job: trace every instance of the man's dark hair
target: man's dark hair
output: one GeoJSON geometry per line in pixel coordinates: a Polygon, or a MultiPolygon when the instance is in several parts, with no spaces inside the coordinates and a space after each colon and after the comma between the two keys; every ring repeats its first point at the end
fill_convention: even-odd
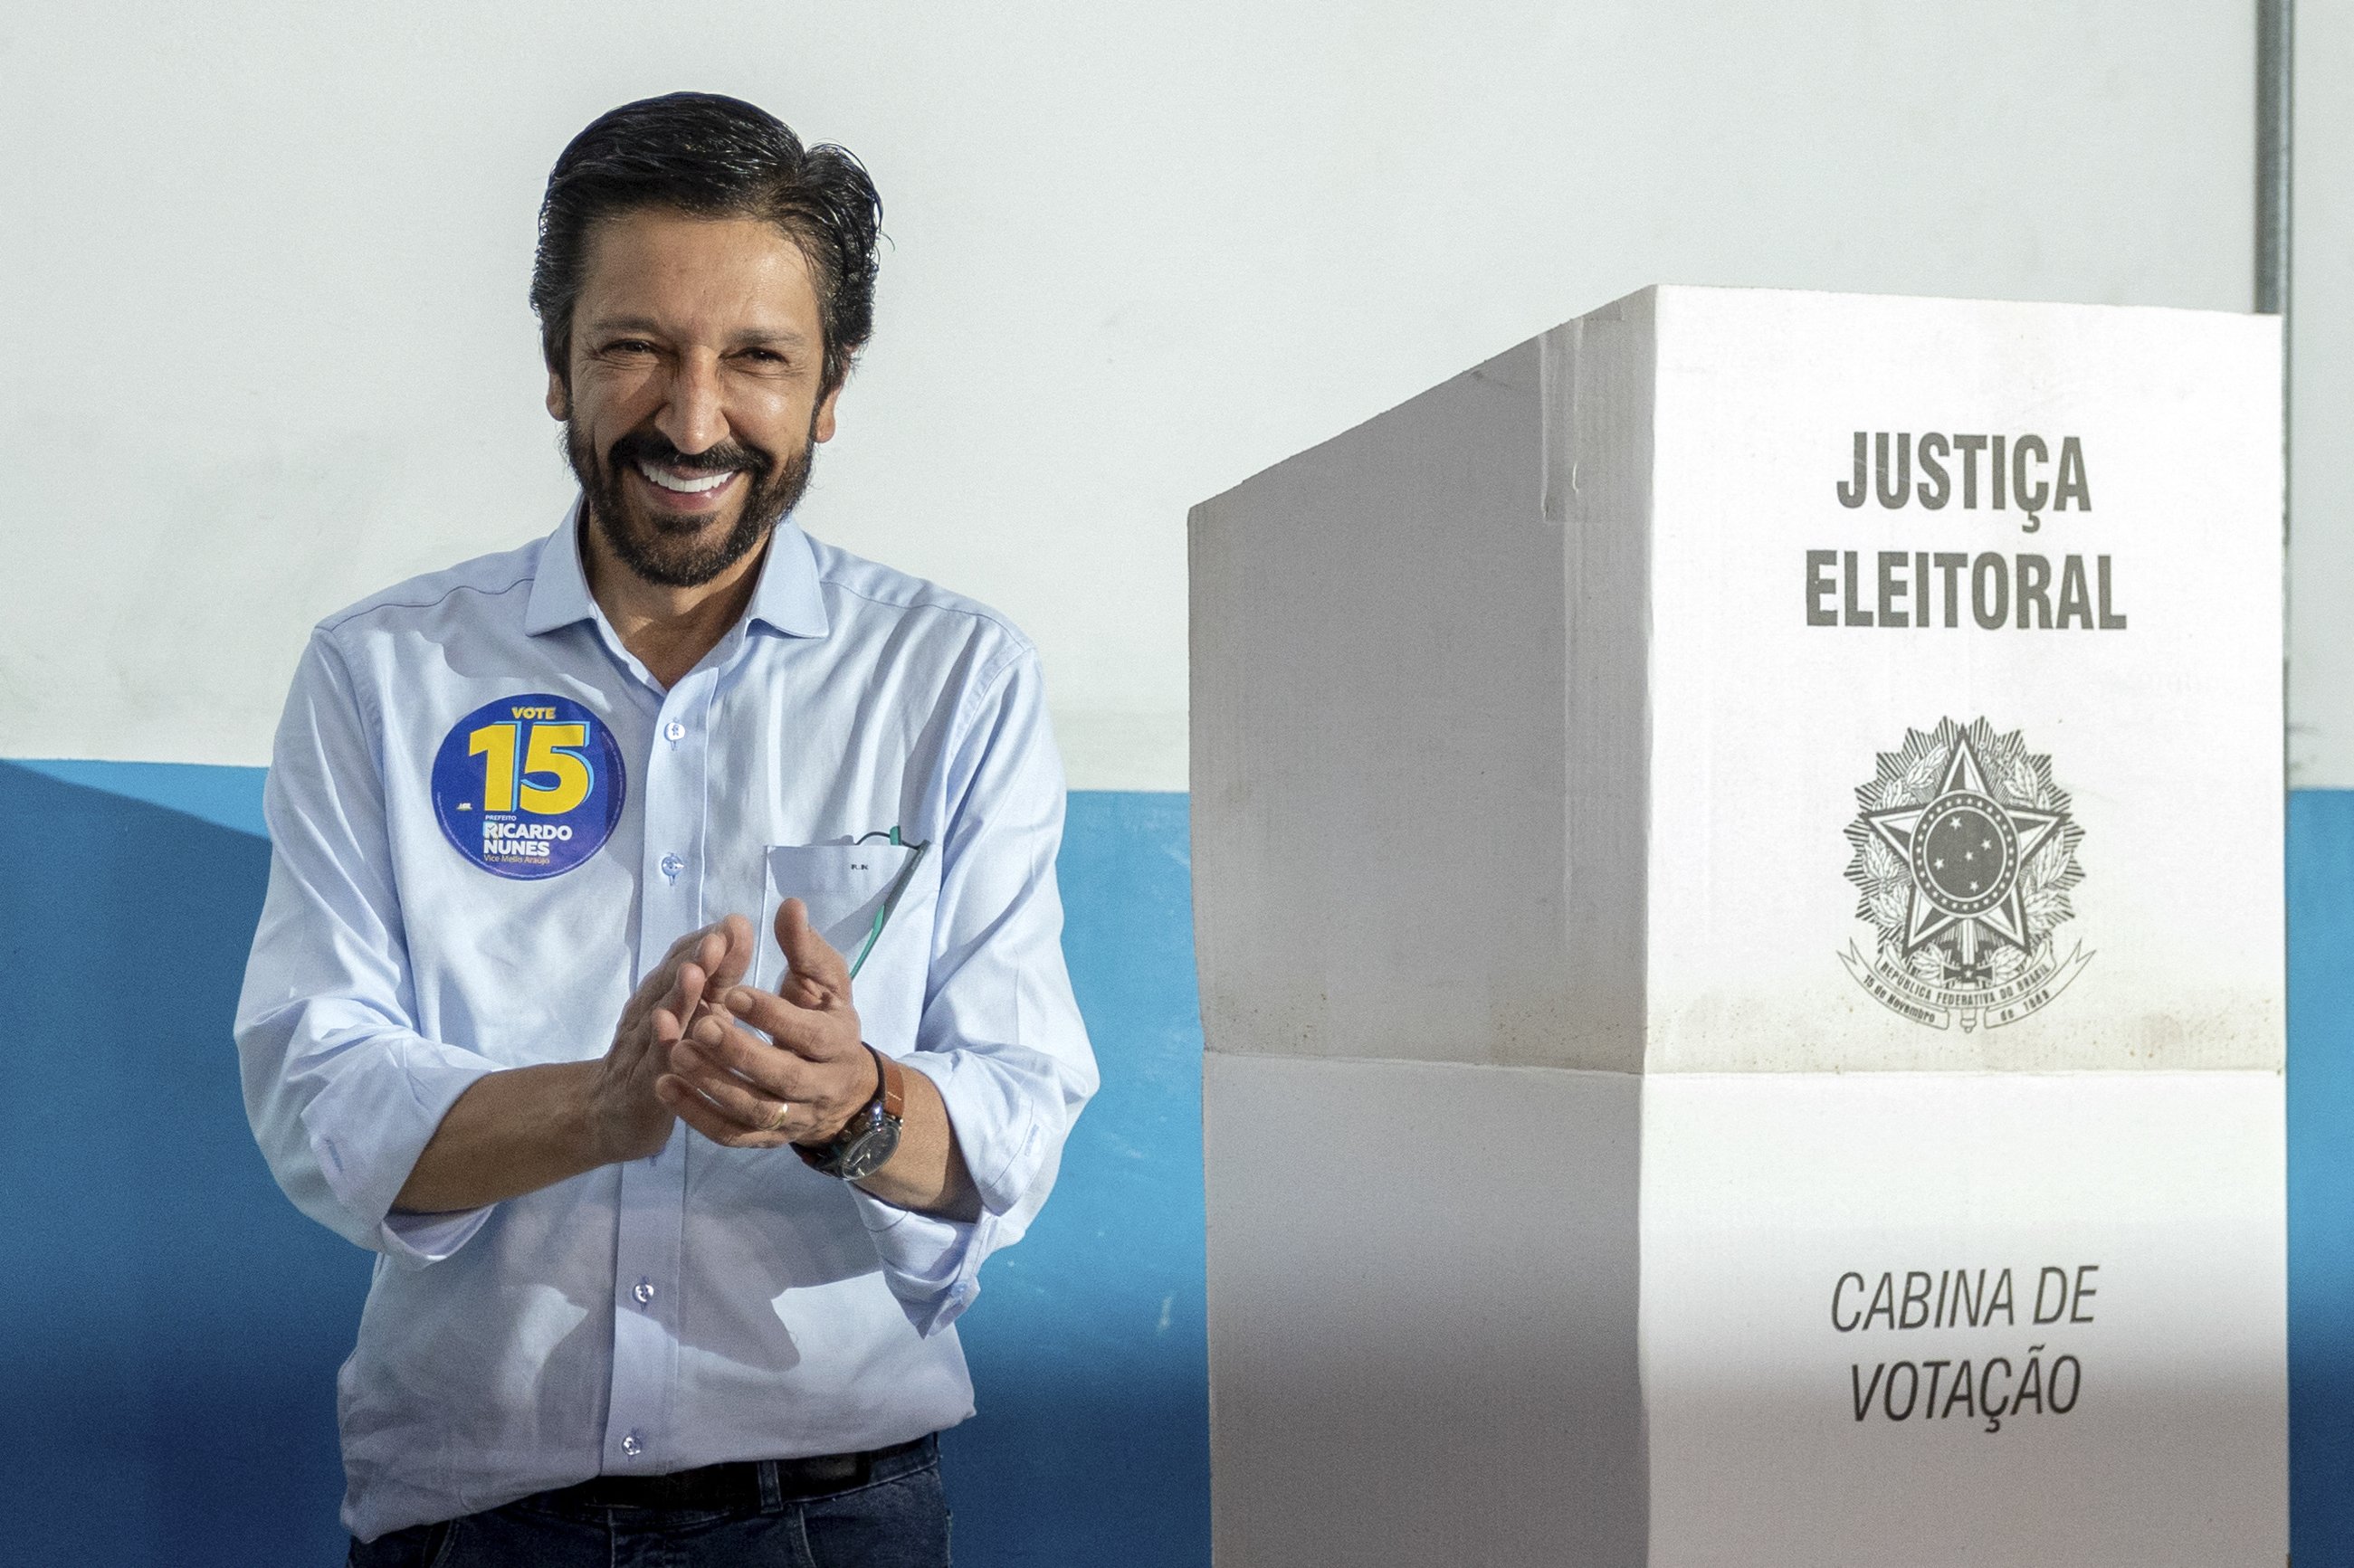
{"type": "Polygon", "coordinates": [[[626,104],[598,118],[566,147],[551,172],[542,207],[531,296],[549,369],[567,382],[574,310],[584,278],[588,238],[598,220],[637,210],[665,207],[703,217],[750,217],[772,222],[801,247],[816,284],[825,342],[821,396],[839,387],[872,331],[881,206],[871,178],[853,154],[832,143],[806,147],[787,125],[755,105],[715,93],[678,92],[626,104]]]}

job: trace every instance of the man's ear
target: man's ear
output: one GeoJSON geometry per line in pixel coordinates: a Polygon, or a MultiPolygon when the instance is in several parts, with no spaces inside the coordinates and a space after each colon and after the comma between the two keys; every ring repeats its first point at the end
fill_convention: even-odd
{"type": "Polygon", "coordinates": [[[831,441],[836,431],[835,409],[842,388],[839,384],[822,398],[816,409],[811,424],[811,434],[813,440],[821,443],[831,441]]]}
{"type": "Polygon", "coordinates": [[[568,418],[569,412],[568,388],[563,376],[551,368],[548,373],[546,408],[553,418],[560,421],[568,418]]]}

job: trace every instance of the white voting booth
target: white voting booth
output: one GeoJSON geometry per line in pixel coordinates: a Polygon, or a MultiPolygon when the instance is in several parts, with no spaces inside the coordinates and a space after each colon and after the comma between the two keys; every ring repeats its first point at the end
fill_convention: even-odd
{"type": "Polygon", "coordinates": [[[2286,1552],[2284,1234],[2280,353],[2274,320],[2167,310],[1654,288],[1568,323],[1201,505],[1192,514],[1194,876],[1205,1065],[1214,1542],[1222,1564],[2267,1564],[2286,1552]]]}

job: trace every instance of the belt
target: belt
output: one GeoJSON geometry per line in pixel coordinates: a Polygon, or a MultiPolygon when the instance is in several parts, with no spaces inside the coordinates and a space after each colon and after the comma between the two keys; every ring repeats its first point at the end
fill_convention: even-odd
{"type": "Polygon", "coordinates": [[[937,1441],[933,1434],[904,1443],[863,1452],[776,1459],[724,1462],[663,1475],[604,1476],[540,1494],[531,1501],[551,1507],[624,1507],[654,1510],[710,1510],[763,1506],[772,1501],[802,1499],[852,1489],[867,1484],[876,1463],[924,1448],[937,1441]]]}

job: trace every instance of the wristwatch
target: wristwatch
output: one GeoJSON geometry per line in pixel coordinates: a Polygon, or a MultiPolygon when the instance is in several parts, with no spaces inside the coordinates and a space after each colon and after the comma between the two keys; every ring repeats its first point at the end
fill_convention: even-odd
{"type": "Polygon", "coordinates": [[[866,1047],[877,1064],[880,1084],[876,1094],[854,1115],[831,1142],[814,1147],[795,1142],[792,1146],[805,1163],[820,1173],[847,1181],[860,1180],[878,1171],[895,1153],[899,1141],[904,1110],[904,1071],[893,1057],[870,1046],[866,1047]]]}

